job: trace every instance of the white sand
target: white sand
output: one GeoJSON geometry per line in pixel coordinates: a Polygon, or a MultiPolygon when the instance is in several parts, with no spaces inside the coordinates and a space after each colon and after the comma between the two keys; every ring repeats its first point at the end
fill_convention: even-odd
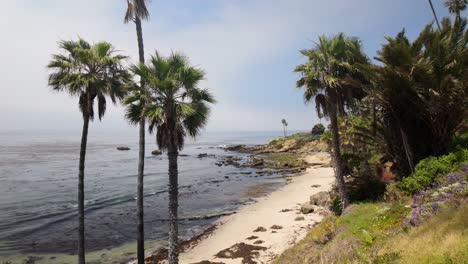
{"type": "MultiPolygon", "coordinates": [[[[203,240],[192,249],[180,255],[180,263],[186,264],[204,261],[221,262],[228,264],[242,262],[241,258],[236,259],[216,258],[217,253],[238,243],[253,244],[257,239],[265,242],[257,245],[268,248],[264,251],[260,251],[259,258],[255,260],[259,263],[269,263],[285,250],[295,243],[304,238],[309,228],[315,223],[321,220],[322,216],[315,213],[304,215],[299,212],[300,204],[307,202],[312,194],[322,191],[329,191],[334,180],[334,173],[332,167],[324,168],[309,168],[304,174],[293,177],[290,183],[265,197],[258,198],[256,203],[241,208],[237,214],[221,218],[217,223],[218,227],[208,238],[203,240]],[[273,234],[271,228],[274,224],[284,227],[273,234]],[[259,226],[266,228],[267,232],[252,232],[259,226]],[[304,216],[305,221],[294,221],[297,216],[304,216]],[[246,240],[251,236],[258,236],[256,240],[246,240]],[[283,209],[292,209],[288,212],[279,212],[283,209]],[[320,185],[320,187],[310,187],[313,185],[320,185]]],[[[321,153],[307,157],[306,161],[314,163],[329,162],[328,154],[321,153]]]]}

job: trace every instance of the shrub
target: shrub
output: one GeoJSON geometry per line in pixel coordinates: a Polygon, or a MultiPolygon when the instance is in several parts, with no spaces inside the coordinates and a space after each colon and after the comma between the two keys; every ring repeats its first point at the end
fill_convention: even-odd
{"type": "Polygon", "coordinates": [[[441,177],[449,173],[458,170],[463,165],[468,163],[468,149],[460,149],[460,150],[438,157],[429,157],[420,161],[416,166],[414,173],[407,177],[397,184],[398,188],[409,194],[413,194],[430,186],[441,177]]]}
{"type": "Polygon", "coordinates": [[[312,136],[313,135],[319,136],[322,135],[325,131],[325,127],[321,124],[315,124],[311,131],[312,136]]]}
{"type": "Polygon", "coordinates": [[[409,226],[416,226],[420,224],[422,220],[431,216],[444,207],[456,207],[463,203],[468,195],[468,183],[466,180],[468,176],[468,167],[463,167],[461,172],[449,173],[439,180],[438,184],[434,184],[434,188],[429,188],[414,195],[411,205],[412,211],[407,217],[406,221],[404,221],[404,225],[409,226]]]}

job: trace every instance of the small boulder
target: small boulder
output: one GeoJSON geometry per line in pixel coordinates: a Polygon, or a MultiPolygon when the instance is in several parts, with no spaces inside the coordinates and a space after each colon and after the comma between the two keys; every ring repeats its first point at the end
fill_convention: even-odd
{"type": "Polygon", "coordinates": [[[153,155],[160,155],[163,153],[159,150],[154,150],[150,153],[153,155]]]}
{"type": "Polygon", "coordinates": [[[319,192],[311,196],[310,197],[310,204],[323,207],[329,207],[331,204],[331,199],[329,193],[325,191],[321,191],[323,192],[319,192]]]}
{"type": "Polygon", "coordinates": [[[269,228],[277,230],[284,228],[283,227],[278,225],[274,225],[269,228]]]}
{"type": "Polygon", "coordinates": [[[304,214],[307,214],[315,212],[317,210],[317,206],[310,203],[305,203],[301,205],[300,212],[304,214]]]}
{"type": "Polygon", "coordinates": [[[198,153],[198,158],[203,158],[208,156],[208,154],[206,153],[200,153],[199,155],[198,153]]]}
{"type": "Polygon", "coordinates": [[[116,150],[123,151],[127,151],[131,149],[129,147],[121,146],[116,148],[118,149],[116,150]]]}

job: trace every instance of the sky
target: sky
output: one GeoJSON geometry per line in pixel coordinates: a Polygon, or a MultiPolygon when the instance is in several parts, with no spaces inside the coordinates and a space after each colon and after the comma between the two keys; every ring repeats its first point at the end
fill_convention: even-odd
{"type": "MultiPolygon", "coordinates": [[[[313,104],[304,104],[301,90],[295,88],[295,82],[298,76],[292,69],[305,61],[298,51],[313,46],[319,35],[324,34],[329,36],[341,32],[361,39],[366,53],[372,59],[385,40],[384,36],[394,36],[404,28],[412,40],[433,17],[427,0],[188,0],[151,0],[149,6],[151,19],[143,22],[143,32],[145,51],[147,58],[157,50],[165,54],[175,51],[186,53],[193,65],[203,68],[208,75],[202,86],[211,89],[218,102],[213,108],[206,131],[264,131],[281,130],[281,118],[287,119],[290,130],[310,130],[313,125],[319,122],[313,104]]],[[[54,92],[47,86],[47,77],[50,72],[45,68],[52,55],[58,52],[57,41],[75,39],[79,36],[91,42],[109,41],[122,53],[130,56],[129,64],[138,61],[135,24],[124,24],[123,19],[126,7],[126,0],[0,0],[0,35],[2,39],[0,46],[0,131],[30,130],[60,131],[81,129],[82,121],[77,98],[54,92]]],[[[123,107],[118,105],[110,105],[102,122],[95,121],[91,129],[107,131],[115,131],[136,129],[123,119],[123,107]]],[[[439,18],[448,15],[442,0],[433,0],[439,18]]]]}

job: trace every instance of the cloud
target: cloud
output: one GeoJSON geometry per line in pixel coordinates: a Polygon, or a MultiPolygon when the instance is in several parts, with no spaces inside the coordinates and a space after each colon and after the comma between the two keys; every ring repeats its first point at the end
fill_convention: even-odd
{"type": "MultiPolygon", "coordinates": [[[[150,55],[156,48],[164,53],[181,50],[188,55],[193,63],[205,69],[208,74],[205,85],[213,90],[219,102],[214,108],[208,129],[215,130],[267,130],[278,129],[278,119],[287,118],[292,129],[309,129],[317,120],[312,107],[303,105],[301,94],[293,89],[296,76],[292,72],[293,67],[302,61],[297,50],[310,46],[319,34],[330,34],[343,31],[353,35],[364,35],[379,28],[385,28],[392,18],[382,19],[384,13],[408,16],[412,10],[401,10],[401,6],[408,5],[407,1],[384,1],[364,0],[356,1],[334,0],[325,1],[299,0],[235,0],[185,1],[177,0],[171,1],[153,0],[151,4],[151,20],[143,24],[146,55],[150,55]]],[[[81,37],[91,41],[107,40],[125,53],[137,59],[137,52],[134,25],[123,25],[124,1],[108,0],[86,0],[76,1],[54,0],[23,0],[11,1],[1,0],[2,4],[0,19],[0,33],[2,37],[0,91],[3,99],[0,108],[0,122],[7,120],[11,127],[24,128],[28,122],[40,116],[42,120],[38,127],[57,128],[64,126],[79,129],[81,125],[76,98],[70,98],[66,95],[51,93],[47,87],[47,71],[45,67],[52,53],[57,53],[57,40],[81,37]],[[56,124],[57,119],[68,121],[56,124]]],[[[112,129],[129,126],[122,120],[122,107],[111,107],[103,122],[112,129]]],[[[377,39],[384,39],[379,30],[377,39]]]]}

